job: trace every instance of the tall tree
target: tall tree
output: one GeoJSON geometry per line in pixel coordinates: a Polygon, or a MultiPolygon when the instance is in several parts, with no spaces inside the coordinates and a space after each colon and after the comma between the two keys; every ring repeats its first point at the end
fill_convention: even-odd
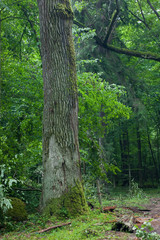
{"type": "Polygon", "coordinates": [[[38,0],[40,23],[41,47],[44,85],[44,101],[43,124],[43,158],[44,174],[42,200],[42,208],[49,214],[57,214],[64,210],[69,214],[73,215],[84,212],[87,208],[81,184],[80,163],[78,137],[78,115],[77,90],[76,71],[74,46],[72,36],[72,24],[73,14],[70,2],[69,0],[61,1],[47,0],[38,0]]]}

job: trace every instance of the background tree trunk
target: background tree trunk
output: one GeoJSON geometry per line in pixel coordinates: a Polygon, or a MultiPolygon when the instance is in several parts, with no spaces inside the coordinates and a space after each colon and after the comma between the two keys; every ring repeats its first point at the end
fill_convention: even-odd
{"type": "Polygon", "coordinates": [[[41,45],[44,88],[44,101],[43,124],[43,158],[44,174],[42,200],[42,207],[47,213],[51,214],[60,213],[62,210],[72,215],[83,212],[87,207],[81,184],[80,163],[78,137],[78,112],[77,89],[75,57],[74,45],[72,38],[72,22],[73,14],[69,0],[62,1],[44,0],[38,0],[40,20],[41,45]]]}
{"type": "Polygon", "coordinates": [[[138,170],[139,184],[141,188],[143,185],[143,171],[142,173],[143,167],[142,160],[141,145],[141,138],[140,129],[138,121],[137,122],[137,129],[136,127],[137,135],[137,142],[138,158],[138,170]]]}

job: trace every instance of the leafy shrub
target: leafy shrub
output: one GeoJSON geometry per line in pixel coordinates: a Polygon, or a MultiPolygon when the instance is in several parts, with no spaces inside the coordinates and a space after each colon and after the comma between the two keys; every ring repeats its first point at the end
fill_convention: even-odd
{"type": "Polygon", "coordinates": [[[11,200],[7,198],[6,194],[7,190],[7,186],[9,189],[12,185],[13,181],[12,179],[5,178],[4,174],[5,170],[5,165],[0,165],[0,225],[3,225],[5,220],[5,215],[7,211],[11,208],[12,208],[11,201],[11,200]]]}
{"type": "Polygon", "coordinates": [[[156,232],[150,232],[152,231],[154,230],[150,222],[154,219],[152,219],[148,222],[144,222],[139,229],[137,225],[136,227],[135,225],[134,230],[136,230],[136,237],[137,237],[143,240],[143,239],[146,240],[160,240],[160,234],[159,236],[156,232]],[[151,231],[149,232],[147,231],[151,231]]]}
{"type": "Polygon", "coordinates": [[[144,197],[144,193],[142,189],[140,187],[139,189],[138,183],[135,182],[133,178],[131,181],[131,182],[129,190],[129,197],[133,198],[131,197],[143,198],[144,197]]]}

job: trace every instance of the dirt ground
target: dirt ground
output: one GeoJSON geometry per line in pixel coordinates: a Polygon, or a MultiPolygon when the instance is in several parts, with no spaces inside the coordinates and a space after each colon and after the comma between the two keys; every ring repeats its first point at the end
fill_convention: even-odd
{"type": "MultiPolygon", "coordinates": [[[[121,223],[121,221],[127,224],[129,223],[131,226],[136,225],[139,227],[145,222],[151,220],[149,219],[153,219],[151,222],[152,227],[154,228],[153,232],[155,232],[160,235],[160,198],[151,198],[150,201],[151,202],[147,205],[142,206],[142,208],[134,207],[130,206],[122,207],[124,209],[124,213],[121,208],[121,213],[119,214],[120,211],[118,209],[115,209],[115,214],[117,217],[117,222],[120,221],[121,223]]],[[[117,240],[115,239],[128,240],[138,240],[135,233],[130,233],[119,231],[108,231],[106,234],[106,238],[102,240],[109,239],[110,239],[117,240]]]]}

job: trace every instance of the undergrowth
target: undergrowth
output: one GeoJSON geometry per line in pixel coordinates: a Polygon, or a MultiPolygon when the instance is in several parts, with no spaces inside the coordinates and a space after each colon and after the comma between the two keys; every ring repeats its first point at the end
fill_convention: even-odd
{"type": "MultiPolygon", "coordinates": [[[[134,206],[143,207],[144,203],[148,203],[150,197],[155,195],[152,190],[152,195],[148,194],[137,187],[137,185],[134,185],[132,191],[128,189],[110,189],[110,194],[105,194],[105,192],[102,193],[103,201],[103,207],[110,206],[118,206],[115,212],[104,213],[100,211],[100,206],[99,206],[97,198],[94,193],[87,196],[87,200],[93,204],[94,208],[93,210],[90,210],[88,214],[77,217],[76,218],[68,219],[64,217],[63,219],[59,219],[52,217],[49,219],[45,217],[38,214],[39,213],[29,215],[28,219],[27,221],[18,223],[14,222],[9,222],[6,227],[0,230],[0,240],[11,240],[15,239],[19,240],[34,239],[44,239],[48,240],[52,239],[57,240],[72,240],[89,239],[94,240],[106,239],[106,232],[112,229],[112,226],[116,220],[116,214],[125,214],[123,206],[134,206]],[[67,223],[70,222],[72,223],[69,225],[54,229],[44,233],[37,233],[42,229],[46,228],[63,223],[67,223]],[[143,194],[143,198],[141,197],[143,194]]],[[[155,193],[156,194],[158,190],[156,190],[155,193]]],[[[142,229],[141,228],[140,233],[142,229]]]]}
{"type": "Polygon", "coordinates": [[[77,217],[78,218],[62,220],[64,221],[62,222],[71,222],[71,224],[67,226],[55,229],[48,232],[39,234],[38,231],[41,229],[49,227],[55,225],[61,224],[62,221],[56,220],[58,219],[51,218],[47,221],[42,218],[38,217],[38,215],[34,217],[34,216],[31,215],[29,221],[28,221],[24,224],[17,224],[15,231],[7,234],[4,234],[0,239],[25,239],[41,239],[46,238],[44,239],[68,240],[91,239],[97,239],[102,238],[105,236],[105,232],[109,230],[111,230],[112,224],[115,218],[116,217],[112,214],[101,213],[99,209],[95,209],[97,210],[91,211],[90,210],[89,214],[77,217]]]}

